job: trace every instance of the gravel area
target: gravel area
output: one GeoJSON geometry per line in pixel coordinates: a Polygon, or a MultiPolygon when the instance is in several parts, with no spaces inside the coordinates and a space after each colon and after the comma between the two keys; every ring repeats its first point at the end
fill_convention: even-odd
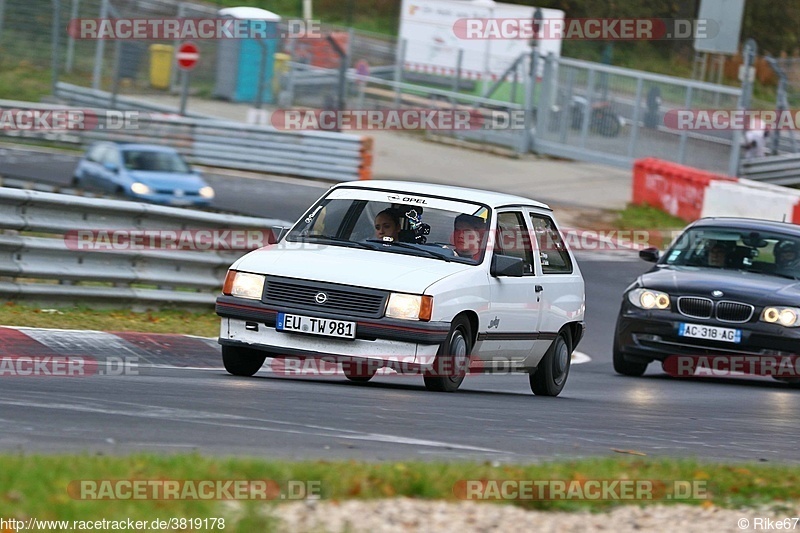
{"type": "MultiPolygon", "coordinates": [[[[604,513],[576,512],[572,513],[529,511],[514,506],[471,502],[456,502],[403,499],[390,500],[288,503],[279,505],[272,514],[281,520],[278,532],[379,532],[383,533],[432,532],[479,532],[525,530],[541,532],[580,532],[589,531],[640,532],[698,532],[751,531],[764,530],[768,527],[757,527],[756,518],[781,519],[800,515],[800,508],[778,514],[772,510],[734,510],[708,506],[671,505],[623,506],[604,513]]],[[[790,529],[800,530],[799,526],[790,529]]]]}

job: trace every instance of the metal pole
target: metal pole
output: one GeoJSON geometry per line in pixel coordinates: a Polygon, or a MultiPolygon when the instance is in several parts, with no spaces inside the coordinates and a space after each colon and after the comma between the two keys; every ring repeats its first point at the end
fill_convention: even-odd
{"type": "Polygon", "coordinates": [[[60,20],[61,11],[60,8],[60,0],[53,0],[52,42],[52,89],[53,95],[58,95],[57,87],[59,75],[59,59],[60,45],[59,32],[61,27],[60,20]]]}
{"type": "Polygon", "coordinates": [[[121,40],[117,39],[115,42],[114,61],[114,69],[112,91],[110,97],[110,109],[116,109],[117,99],[120,81],[121,57],[121,40]]]}
{"type": "Polygon", "coordinates": [[[189,71],[185,70],[181,70],[181,87],[180,110],[180,115],[185,117],[186,113],[189,84],[189,71]]]}
{"type": "MultiPolygon", "coordinates": [[[[751,38],[746,41],[743,54],[744,78],[742,82],[742,89],[737,108],[740,110],[745,110],[749,107],[750,101],[750,94],[752,87],[749,77],[750,68],[754,61],[757,49],[756,42],[751,38]]],[[[740,163],[741,153],[742,132],[738,129],[734,129],[733,134],[731,152],[729,160],[728,174],[731,176],[738,176],[740,163]]]]}
{"type": "Polygon", "coordinates": [[[630,137],[627,154],[629,158],[633,158],[635,153],[635,147],[638,136],[640,113],[642,107],[641,103],[643,90],[644,79],[640,77],[637,81],[636,95],[635,98],[636,105],[633,116],[632,121],[631,135],[630,137]]]}
{"type": "Polygon", "coordinates": [[[402,96],[402,90],[401,85],[403,77],[403,70],[405,59],[407,41],[404,39],[398,43],[397,58],[395,68],[394,79],[396,86],[394,107],[399,109],[402,96]]]}
{"type": "MultiPolygon", "coordinates": [[[[65,71],[71,74],[73,66],[74,50],[75,40],[71,34],[68,36],[66,62],[65,71]]],[[[78,18],[80,0],[72,0],[71,8],[70,19],[74,20],[78,18]]],[[[1,3],[4,0],[0,0],[1,3]]]]}
{"type": "Polygon", "coordinates": [[[268,48],[267,43],[262,40],[259,40],[259,44],[261,48],[262,54],[259,70],[259,75],[257,92],[255,104],[256,109],[261,109],[263,102],[264,80],[266,72],[268,55],[268,48]]]}
{"type": "MultiPolygon", "coordinates": [[[[177,60],[177,54],[175,53],[173,56],[173,62],[171,71],[170,90],[174,92],[177,88],[178,82],[177,76],[174,74],[179,70],[177,60]]],[[[185,7],[183,1],[178,4],[177,14],[177,18],[181,19],[185,17],[185,7]]],[[[175,52],[177,52],[181,42],[180,39],[174,39],[173,45],[175,52]]]]}
{"type": "MultiPolygon", "coordinates": [[[[679,143],[678,162],[682,165],[685,161],[686,153],[686,148],[688,137],[688,129],[684,129],[681,134],[679,143]]],[[[692,109],[692,97],[693,89],[691,86],[687,88],[685,103],[685,109],[692,109]]]]}
{"type": "MultiPolygon", "coordinates": [[[[92,88],[96,90],[100,90],[101,86],[102,66],[104,54],[105,43],[105,39],[98,39],[97,41],[95,53],[92,88]]],[[[100,19],[104,19],[108,18],[109,6],[109,0],[101,0],[100,19]]]]}

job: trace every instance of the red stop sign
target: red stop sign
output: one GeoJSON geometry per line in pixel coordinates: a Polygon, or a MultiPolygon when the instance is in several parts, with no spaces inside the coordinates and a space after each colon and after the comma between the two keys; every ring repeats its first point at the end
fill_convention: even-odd
{"type": "Polygon", "coordinates": [[[191,70],[196,67],[197,63],[199,60],[200,56],[198,47],[193,42],[184,42],[179,47],[176,56],[178,67],[184,70],[191,70]]]}

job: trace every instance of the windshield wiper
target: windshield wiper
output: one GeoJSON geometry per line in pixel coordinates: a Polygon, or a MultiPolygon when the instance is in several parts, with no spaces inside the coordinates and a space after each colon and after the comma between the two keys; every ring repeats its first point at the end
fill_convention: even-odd
{"type": "Polygon", "coordinates": [[[340,243],[344,245],[350,245],[364,249],[371,250],[376,250],[376,247],[370,245],[363,242],[353,241],[346,239],[338,237],[325,235],[308,235],[301,238],[306,241],[315,240],[332,241],[330,242],[340,243]]]}
{"type": "Polygon", "coordinates": [[[406,243],[398,241],[386,241],[375,239],[367,239],[367,242],[395,246],[406,249],[422,252],[433,258],[441,259],[447,262],[451,262],[451,259],[430,250],[422,248],[406,243]]]}

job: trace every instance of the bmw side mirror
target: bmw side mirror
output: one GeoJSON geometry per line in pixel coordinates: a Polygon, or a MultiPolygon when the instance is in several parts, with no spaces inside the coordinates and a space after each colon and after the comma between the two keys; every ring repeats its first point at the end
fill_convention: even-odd
{"type": "Polygon", "coordinates": [[[660,251],[654,247],[650,247],[639,251],[639,257],[645,261],[654,263],[657,262],[660,256],[660,251]]]}
{"type": "Polygon", "coordinates": [[[499,277],[503,276],[508,277],[523,277],[524,273],[524,267],[522,258],[508,256],[499,254],[495,254],[492,258],[490,270],[490,274],[494,277],[499,277]]]}

